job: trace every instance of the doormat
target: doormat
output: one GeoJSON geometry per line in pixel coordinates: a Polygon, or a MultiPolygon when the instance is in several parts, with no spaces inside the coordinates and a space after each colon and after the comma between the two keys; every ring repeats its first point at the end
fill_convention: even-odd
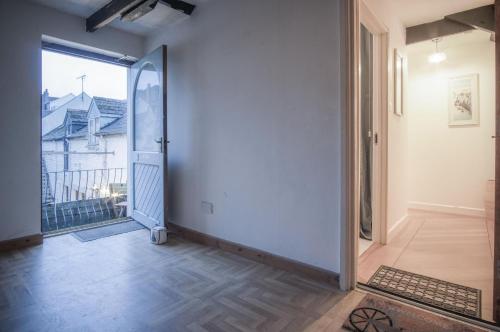
{"type": "Polygon", "coordinates": [[[367,294],[352,312],[343,324],[343,328],[351,331],[382,332],[416,331],[421,332],[478,332],[483,330],[462,322],[458,321],[402,303],[371,294],[367,294]]]}
{"type": "Polygon", "coordinates": [[[460,314],[477,318],[481,318],[481,290],[449,282],[417,274],[382,265],[368,282],[368,286],[372,287],[379,290],[421,303],[460,314]]]}
{"type": "Polygon", "coordinates": [[[83,242],[93,241],[94,240],[111,236],[143,229],[144,227],[143,225],[134,220],[123,222],[105,226],[93,228],[72,233],[72,235],[80,241],[83,242]]]}

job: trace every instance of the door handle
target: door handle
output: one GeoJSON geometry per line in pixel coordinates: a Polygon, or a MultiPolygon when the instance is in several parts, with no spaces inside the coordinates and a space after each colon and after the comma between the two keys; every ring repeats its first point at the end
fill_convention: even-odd
{"type": "Polygon", "coordinates": [[[160,138],[155,140],[156,143],[160,144],[160,153],[163,153],[164,140],[161,136],[160,138]]]}

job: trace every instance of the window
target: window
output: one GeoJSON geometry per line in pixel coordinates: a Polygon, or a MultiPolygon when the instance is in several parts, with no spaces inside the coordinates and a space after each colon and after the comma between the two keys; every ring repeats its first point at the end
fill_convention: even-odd
{"type": "Polygon", "coordinates": [[[90,119],[89,122],[89,145],[96,145],[96,135],[95,137],[96,129],[96,124],[95,119],[90,119]]]}
{"type": "Polygon", "coordinates": [[[68,140],[65,139],[63,145],[64,143],[64,153],[63,160],[64,166],[63,164],[64,170],[64,171],[68,171],[69,167],[69,144],[68,140]]]}

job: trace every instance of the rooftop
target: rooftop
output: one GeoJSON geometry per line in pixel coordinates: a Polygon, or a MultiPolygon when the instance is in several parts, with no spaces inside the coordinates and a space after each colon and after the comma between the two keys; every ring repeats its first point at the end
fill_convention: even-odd
{"type": "MultiPolygon", "coordinates": [[[[46,134],[41,138],[44,141],[60,140],[66,138],[84,138],[88,137],[88,111],[81,109],[68,109],[66,115],[64,123],[46,134]],[[67,134],[67,127],[73,124],[71,133],[67,134]],[[81,127],[73,126],[78,123],[81,127]]],[[[94,97],[93,99],[101,114],[106,115],[111,115],[117,119],[101,128],[98,133],[100,135],[106,135],[125,134],[127,129],[127,115],[126,117],[127,104],[126,100],[119,100],[101,97],[94,97]]]]}
{"type": "Polygon", "coordinates": [[[97,107],[101,113],[105,114],[118,115],[122,115],[126,113],[127,107],[127,101],[125,100],[118,100],[109,98],[99,97],[93,97],[94,101],[97,107]]]}
{"type": "Polygon", "coordinates": [[[121,134],[125,134],[127,130],[127,119],[126,112],[123,116],[101,128],[99,131],[99,135],[106,135],[121,134]]]}
{"type": "Polygon", "coordinates": [[[43,136],[42,139],[44,141],[60,140],[66,137],[66,127],[65,125],[61,125],[43,136]]]}

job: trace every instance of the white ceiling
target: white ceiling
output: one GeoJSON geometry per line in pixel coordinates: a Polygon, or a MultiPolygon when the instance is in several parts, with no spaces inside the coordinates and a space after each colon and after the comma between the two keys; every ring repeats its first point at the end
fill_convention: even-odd
{"type": "Polygon", "coordinates": [[[442,19],[444,16],[486,5],[493,4],[494,0],[391,0],[403,24],[407,27],[430,22],[442,19]]]}
{"type": "MultiPolygon", "coordinates": [[[[494,0],[391,0],[402,22],[406,26],[411,26],[441,19],[446,15],[494,3],[494,0]]],[[[122,22],[118,19],[111,23],[113,27],[141,35],[146,35],[156,30],[178,22],[188,18],[188,16],[159,3],[156,9],[132,23],[122,22]]],[[[107,4],[111,0],[29,0],[70,14],[86,18],[100,8],[107,4]]],[[[191,0],[190,2],[195,4],[207,0],[191,0]]],[[[381,0],[366,0],[377,2],[381,0]]]]}
{"type": "MultiPolygon", "coordinates": [[[[118,19],[114,20],[110,25],[116,28],[141,35],[146,35],[158,29],[163,28],[169,25],[183,20],[189,17],[181,12],[174,10],[167,6],[159,3],[155,9],[134,22],[122,22],[118,19]]],[[[86,18],[111,1],[109,0],[30,0],[30,1],[41,4],[48,7],[54,8],[60,11],[81,17],[86,18]]]]}

